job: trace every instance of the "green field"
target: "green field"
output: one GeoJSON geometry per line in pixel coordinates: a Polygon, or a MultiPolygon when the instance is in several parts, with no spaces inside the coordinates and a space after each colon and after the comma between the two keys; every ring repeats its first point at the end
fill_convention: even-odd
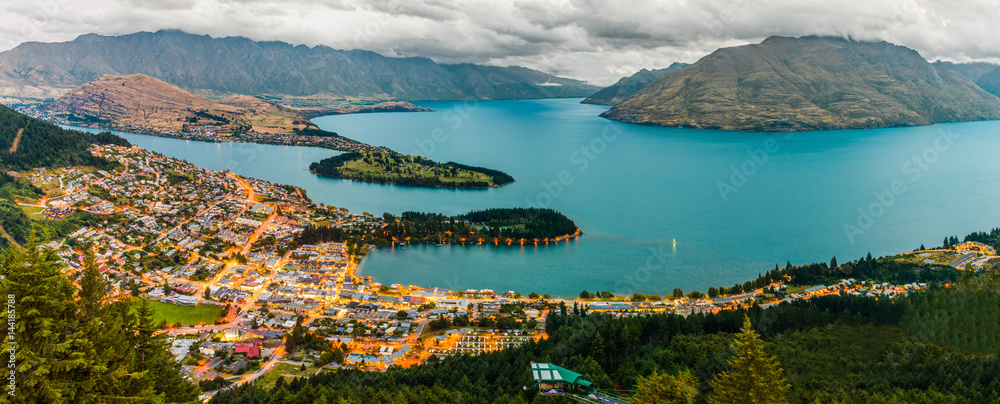
{"type": "Polygon", "coordinates": [[[342,169],[343,175],[361,177],[368,176],[373,176],[385,178],[389,181],[405,177],[439,181],[445,183],[460,183],[472,181],[485,182],[493,186],[492,177],[484,174],[461,169],[450,170],[441,164],[428,164],[428,162],[406,162],[396,163],[392,161],[377,160],[371,162],[363,160],[354,160],[344,165],[342,169]]]}
{"type": "Polygon", "coordinates": [[[214,305],[201,305],[193,307],[170,304],[156,301],[150,301],[150,306],[155,310],[154,319],[157,323],[164,319],[169,324],[179,323],[182,325],[196,325],[202,323],[209,325],[214,324],[216,320],[220,319],[222,315],[222,308],[214,305]]]}
{"type": "Polygon", "coordinates": [[[310,364],[305,372],[300,372],[300,366],[279,362],[272,370],[257,380],[255,384],[266,388],[273,387],[279,377],[284,377],[288,381],[300,377],[305,377],[315,373],[315,368],[310,364]]]}
{"type": "Polygon", "coordinates": [[[40,216],[42,211],[44,211],[44,208],[36,206],[19,205],[21,208],[27,215],[32,216],[40,216]]]}

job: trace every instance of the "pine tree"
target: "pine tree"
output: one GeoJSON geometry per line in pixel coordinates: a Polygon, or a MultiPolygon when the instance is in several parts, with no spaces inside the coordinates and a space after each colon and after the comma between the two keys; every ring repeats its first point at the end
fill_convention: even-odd
{"type": "MultiPolygon", "coordinates": [[[[76,288],[62,275],[58,264],[59,260],[50,249],[39,249],[36,241],[30,240],[24,249],[8,248],[0,259],[0,274],[5,278],[0,287],[0,294],[14,299],[15,335],[17,346],[15,357],[17,377],[17,395],[6,397],[13,403],[88,402],[94,401],[94,381],[90,376],[94,370],[96,354],[90,341],[85,337],[80,323],[75,300],[76,288]]],[[[6,319],[9,313],[5,304],[2,314],[6,319]]]]}
{"type": "Polygon", "coordinates": [[[775,356],[766,352],[764,343],[753,329],[749,317],[746,315],[741,332],[736,335],[736,339],[732,345],[735,355],[729,362],[730,370],[719,375],[712,383],[713,390],[707,401],[712,404],[737,403],[777,403],[785,401],[785,394],[790,387],[783,376],[783,371],[775,356]]]}
{"type": "Polygon", "coordinates": [[[696,378],[688,371],[681,371],[678,375],[660,374],[654,370],[653,374],[647,377],[639,376],[636,387],[637,392],[631,403],[638,404],[692,404],[698,392],[696,378]]]}
{"type": "Polygon", "coordinates": [[[830,271],[837,270],[839,267],[837,260],[835,256],[834,255],[831,259],[830,264],[830,271]]]}
{"type": "Polygon", "coordinates": [[[88,250],[85,257],[83,269],[81,272],[80,281],[79,303],[81,312],[86,320],[91,321],[100,316],[100,310],[105,294],[105,284],[102,278],[92,250],[88,250]]]}

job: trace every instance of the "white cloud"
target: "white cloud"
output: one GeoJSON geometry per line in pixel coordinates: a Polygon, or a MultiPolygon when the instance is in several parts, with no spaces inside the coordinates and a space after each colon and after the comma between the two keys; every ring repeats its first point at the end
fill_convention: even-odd
{"type": "Polygon", "coordinates": [[[914,48],[930,60],[939,58],[958,61],[1000,60],[1000,35],[993,21],[1000,12],[1000,0],[945,1],[891,0],[663,0],[620,0],[611,2],[602,0],[393,0],[387,1],[331,0],[42,0],[9,2],[0,7],[0,49],[9,49],[24,41],[68,41],[85,32],[112,35],[171,28],[215,36],[243,35],[256,40],[281,40],[296,44],[325,45],[340,49],[368,49],[390,56],[426,56],[440,62],[468,62],[501,65],[520,65],[605,85],[641,68],[660,68],[677,61],[692,62],[719,47],[759,41],[770,35],[847,35],[860,39],[881,39],[914,48]]]}

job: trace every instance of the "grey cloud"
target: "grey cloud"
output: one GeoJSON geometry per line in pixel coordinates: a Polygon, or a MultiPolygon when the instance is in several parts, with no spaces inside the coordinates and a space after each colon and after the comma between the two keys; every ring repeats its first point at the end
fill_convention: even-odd
{"type": "Polygon", "coordinates": [[[1000,37],[993,21],[1000,15],[1000,0],[945,1],[925,0],[620,0],[611,2],[603,0],[394,0],[380,1],[344,0],[42,0],[27,2],[10,2],[0,7],[0,49],[7,49],[25,41],[65,41],[85,33],[115,34],[171,28],[216,36],[242,35],[257,40],[279,40],[312,46],[321,44],[340,49],[364,48],[391,56],[424,56],[446,63],[465,62],[525,66],[606,85],[638,69],[664,67],[675,61],[693,62],[719,47],[757,42],[770,35],[832,35],[884,40],[914,48],[929,59],[1000,61],[1000,37]]]}

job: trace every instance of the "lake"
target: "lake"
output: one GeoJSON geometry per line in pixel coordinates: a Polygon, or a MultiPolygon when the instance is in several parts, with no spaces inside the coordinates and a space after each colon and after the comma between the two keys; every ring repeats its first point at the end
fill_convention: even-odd
{"type": "Polygon", "coordinates": [[[381,282],[443,287],[457,290],[484,288],[576,296],[581,290],[669,294],[674,287],[689,290],[742,283],[780,264],[854,260],[870,252],[877,256],[939,245],[945,236],[990,229],[1000,224],[1000,211],[993,206],[1000,198],[1000,182],[993,178],[1000,167],[1000,122],[942,124],[922,127],[799,133],[792,135],[661,128],[616,123],[597,116],[605,107],[581,104],[579,98],[511,101],[418,103],[435,112],[359,114],[314,118],[320,127],[354,139],[443,162],[452,161],[506,171],[518,181],[503,187],[482,191],[408,188],[318,177],[306,171],[310,163],[338,153],[320,148],[231,143],[217,144],[130,134],[123,135],[136,145],[210,169],[230,169],[239,174],[303,187],[314,201],[375,214],[411,210],[454,214],[491,207],[549,207],[568,215],[584,231],[582,238],[558,245],[382,248],[366,257],[359,270],[381,282]]]}

